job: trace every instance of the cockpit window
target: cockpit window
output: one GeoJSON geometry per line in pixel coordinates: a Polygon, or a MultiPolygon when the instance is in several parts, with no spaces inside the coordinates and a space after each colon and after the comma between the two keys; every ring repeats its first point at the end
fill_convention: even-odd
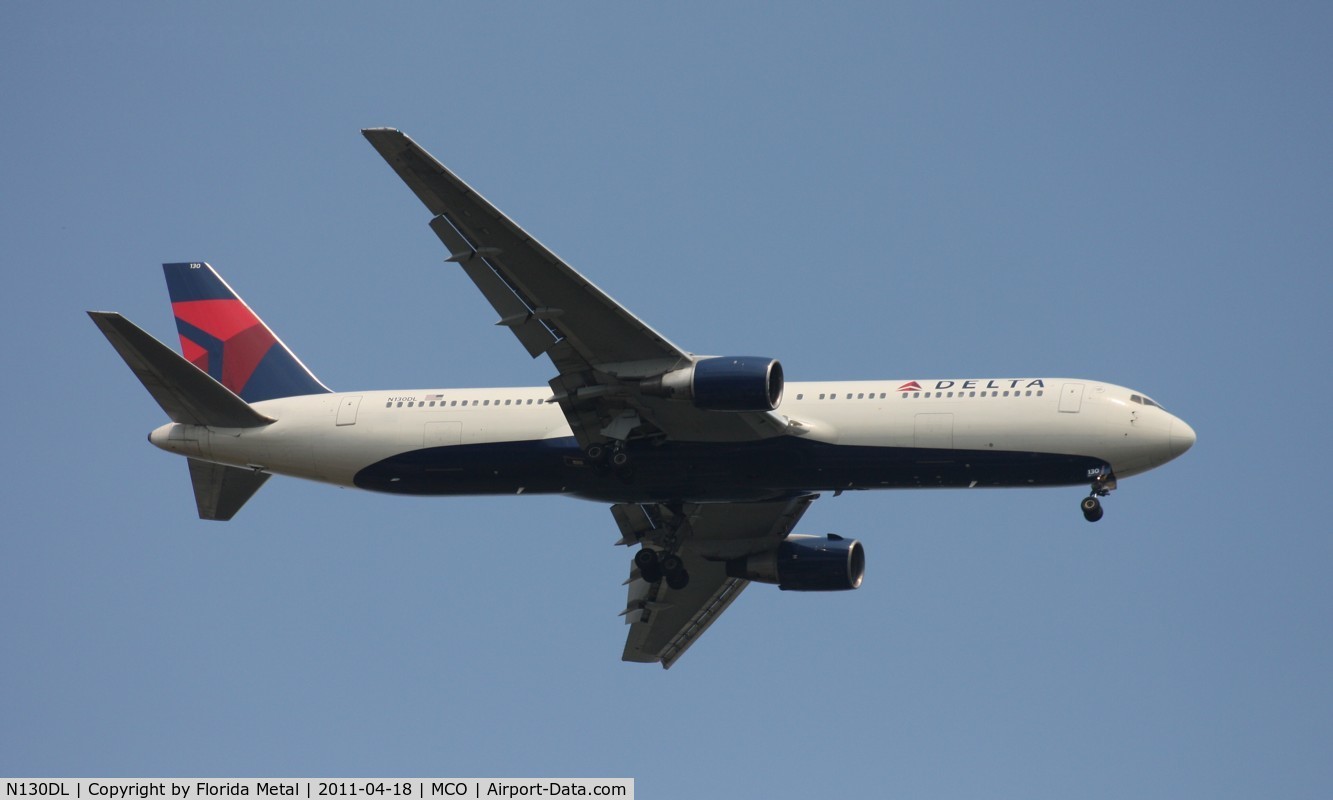
{"type": "Polygon", "coordinates": [[[1161,405],[1149,398],[1136,394],[1132,394],[1130,398],[1131,402],[1157,408],[1163,408],[1161,405]]]}

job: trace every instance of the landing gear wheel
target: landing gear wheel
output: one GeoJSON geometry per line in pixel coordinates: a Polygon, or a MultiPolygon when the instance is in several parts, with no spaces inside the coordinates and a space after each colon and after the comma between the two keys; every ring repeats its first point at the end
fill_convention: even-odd
{"type": "Polygon", "coordinates": [[[672,590],[684,589],[689,583],[689,576],[680,557],[674,554],[670,554],[661,558],[660,565],[665,577],[667,584],[672,590]]]}
{"type": "Polygon", "coordinates": [[[585,455],[588,460],[593,463],[599,463],[604,459],[606,454],[605,449],[602,445],[594,444],[588,447],[585,451],[585,455]]]}
{"type": "Polygon", "coordinates": [[[662,561],[658,559],[656,550],[650,550],[646,547],[634,554],[634,566],[639,567],[639,576],[650,583],[656,583],[662,579],[662,561]]]}
{"type": "Polygon", "coordinates": [[[1081,503],[1081,509],[1086,520],[1090,522],[1095,522],[1101,519],[1104,512],[1099,499],[1095,496],[1090,496],[1083,499],[1081,503]]]}
{"type": "Polygon", "coordinates": [[[623,467],[629,462],[629,455],[622,450],[618,450],[613,453],[610,460],[613,466],[618,468],[623,467]]]}
{"type": "Polygon", "coordinates": [[[683,589],[689,584],[689,576],[687,571],[683,568],[666,573],[665,580],[670,589],[677,590],[683,589]]]}

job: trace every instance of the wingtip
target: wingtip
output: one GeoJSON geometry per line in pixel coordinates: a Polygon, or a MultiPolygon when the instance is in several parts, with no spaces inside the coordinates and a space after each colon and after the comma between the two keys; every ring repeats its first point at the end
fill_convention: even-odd
{"type": "Polygon", "coordinates": [[[93,322],[101,329],[105,331],[123,318],[119,312],[109,311],[87,310],[86,313],[93,322]]]}
{"type": "Polygon", "coordinates": [[[378,151],[381,155],[392,163],[392,157],[410,146],[411,139],[397,129],[385,127],[363,128],[361,133],[371,146],[378,151]]]}

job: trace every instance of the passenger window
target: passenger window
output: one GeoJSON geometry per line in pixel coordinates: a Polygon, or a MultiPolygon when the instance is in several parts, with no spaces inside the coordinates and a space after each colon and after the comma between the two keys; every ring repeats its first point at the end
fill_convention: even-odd
{"type": "Polygon", "coordinates": [[[512,401],[512,400],[507,399],[506,401],[505,399],[505,405],[507,406],[511,405],[512,401]]]}
{"type": "Polygon", "coordinates": [[[403,406],[403,402],[402,401],[398,401],[396,405],[396,407],[400,408],[403,406]]]}

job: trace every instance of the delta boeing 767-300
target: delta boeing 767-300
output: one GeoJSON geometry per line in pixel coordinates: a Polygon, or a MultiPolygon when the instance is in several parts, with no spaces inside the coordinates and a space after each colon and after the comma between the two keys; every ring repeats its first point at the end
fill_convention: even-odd
{"type": "Polygon", "coordinates": [[[1094,380],[1051,377],[916,379],[786,382],[780,362],[769,357],[696,355],[672,343],[571,268],[399,130],[369,128],[362,133],[430,211],[430,228],[532,358],[548,355],[557,372],[546,387],[334,392],[320,382],[206,262],[163,265],[183,356],[113,312],[88,313],[172,421],[149,434],[152,444],[187,458],[200,518],[227,521],[274,473],[404,496],[564,494],[609,503],[624,545],[637,548],[629,569],[624,660],[672,665],[752,581],[805,592],[854,589],[863,582],[864,547],[854,539],[792,532],[819,492],[930,487],[1086,487],[1080,510],[1090,522],[1103,516],[1101,501],[1121,479],[1159,467],[1192,447],[1195,431],[1142,392],[1094,380]]]}

